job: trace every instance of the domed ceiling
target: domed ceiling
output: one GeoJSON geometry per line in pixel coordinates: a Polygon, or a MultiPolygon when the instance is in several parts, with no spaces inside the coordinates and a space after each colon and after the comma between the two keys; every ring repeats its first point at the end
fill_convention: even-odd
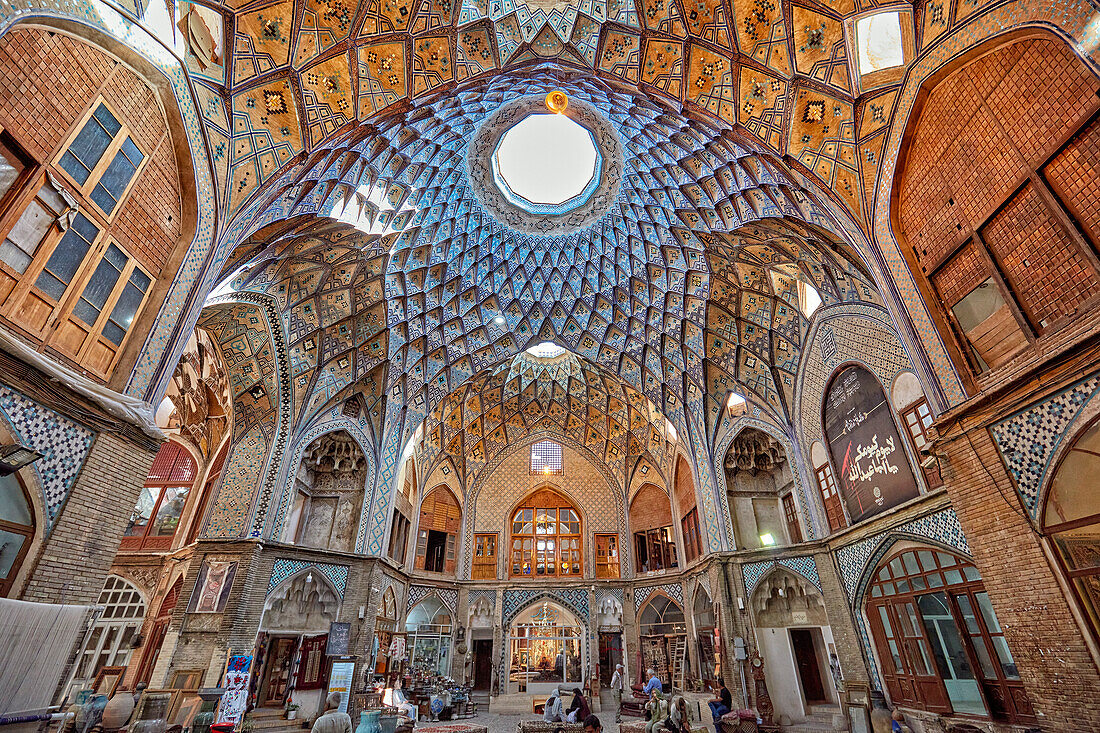
{"type": "MultiPolygon", "coordinates": [[[[777,0],[406,0],[263,0],[226,3],[222,12],[180,1],[178,26],[185,34],[176,46],[196,81],[216,164],[222,176],[225,209],[234,213],[293,157],[316,150],[358,123],[371,122],[396,110],[413,108],[500,73],[522,74],[530,63],[547,60],[660,97],[673,109],[701,115],[741,130],[768,150],[799,162],[842,201],[859,221],[866,218],[865,179],[873,180],[879,143],[857,153],[857,139],[884,127],[893,97],[878,98],[875,110],[857,112],[844,29],[845,19],[881,4],[872,0],[781,1],[777,0]]],[[[932,17],[930,38],[947,27],[932,17]]]]}
{"type": "MultiPolygon", "coordinates": [[[[678,115],[643,94],[626,95],[592,76],[549,68],[495,76],[480,87],[383,118],[315,154],[281,178],[282,192],[254,219],[259,232],[232,253],[224,272],[235,273],[226,290],[265,292],[277,300],[286,327],[296,420],[301,424],[355,387],[369,371],[384,363],[390,371],[382,393],[396,387],[409,411],[404,437],[449,399],[483,389],[527,347],[554,340],[597,369],[616,376],[680,427],[685,405],[697,405],[710,428],[720,416],[727,394],[735,389],[781,424],[789,421],[800,354],[809,323],[802,298],[807,286],[826,304],[880,300],[858,258],[826,230],[833,220],[765,152],[735,132],[678,115]],[[553,87],[601,114],[622,138],[620,191],[592,223],[564,234],[534,235],[500,223],[481,206],[484,195],[468,174],[468,145],[495,111],[518,99],[540,96],[553,87]]],[[[507,407],[472,439],[468,429],[481,407],[458,421],[475,444],[507,420],[507,407]]],[[[452,448],[454,432],[439,436],[439,451],[452,448]]]]}

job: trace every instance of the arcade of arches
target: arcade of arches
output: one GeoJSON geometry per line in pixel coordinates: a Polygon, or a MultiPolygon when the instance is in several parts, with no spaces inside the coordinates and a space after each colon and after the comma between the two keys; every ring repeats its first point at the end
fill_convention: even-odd
{"type": "Polygon", "coordinates": [[[312,721],[331,685],[347,685],[354,708],[374,681],[444,675],[474,688],[493,713],[526,712],[559,684],[587,688],[595,711],[611,721],[607,685],[617,662],[633,684],[652,666],[665,684],[703,698],[722,679],[739,707],[798,730],[832,730],[834,712],[857,731],[875,704],[898,708],[913,731],[1100,731],[1100,141],[1100,56],[1095,2],[759,0],[557,2],[261,0],[33,0],[0,6],[0,630],[0,715],[66,703],[85,690],[171,689],[184,712],[198,689],[233,682],[222,716],[296,706],[312,721]]]}

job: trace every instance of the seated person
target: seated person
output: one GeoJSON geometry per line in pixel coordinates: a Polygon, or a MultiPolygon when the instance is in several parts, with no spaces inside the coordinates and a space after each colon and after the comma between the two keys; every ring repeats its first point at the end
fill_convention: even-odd
{"type": "Polygon", "coordinates": [[[412,721],[416,722],[418,718],[418,710],[416,705],[412,704],[406,696],[402,688],[402,681],[399,676],[394,682],[394,686],[389,696],[390,698],[388,704],[397,708],[400,714],[409,717],[412,721]]]}
{"type": "Polygon", "coordinates": [[[664,724],[665,728],[671,733],[691,733],[690,726],[690,714],[685,699],[682,695],[675,695],[671,702],[669,715],[664,724]]]}
{"type": "Polygon", "coordinates": [[[663,688],[660,680],[656,675],[654,668],[648,668],[647,673],[648,681],[642,690],[648,697],[654,690],[658,692],[663,692],[663,688]]]}
{"type": "Polygon", "coordinates": [[[662,697],[656,689],[650,693],[650,699],[646,706],[647,717],[648,721],[645,727],[646,733],[657,733],[662,726],[669,713],[667,701],[662,697]]]}
{"type": "Polygon", "coordinates": [[[566,712],[566,722],[573,723],[582,723],[592,713],[588,704],[579,688],[574,688],[572,701],[566,712]]]}
{"type": "Polygon", "coordinates": [[[720,724],[721,717],[732,710],[732,697],[730,692],[725,685],[724,680],[719,680],[715,698],[708,702],[717,733],[721,733],[720,724]]]}
{"type": "Polygon", "coordinates": [[[544,709],[543,718],[544,722],[564,722],[564,718],[561,700],[557,692],[553,692],[544,705],[544,709]]]}

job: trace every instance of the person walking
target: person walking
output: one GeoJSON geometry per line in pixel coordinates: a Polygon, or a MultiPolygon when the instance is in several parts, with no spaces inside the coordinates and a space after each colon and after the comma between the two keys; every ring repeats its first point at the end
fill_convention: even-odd
{"type": "Polygon", "coordinates": [[[622,720],[621,715],[622,701],[624,689],[623,672],[623,664],[616,664],[615,669],[610,684],[611,691],[615,706],[615,722],[620,724],[622,720]]]}
{"type": "Polygon", "coordinates": [[[333,692],[326,697],[325,712],[317,718],[312,727],[311,733],[352,733],[352,722],[349,715],[339,710],[342,698],[341,692],[333,692]]]}

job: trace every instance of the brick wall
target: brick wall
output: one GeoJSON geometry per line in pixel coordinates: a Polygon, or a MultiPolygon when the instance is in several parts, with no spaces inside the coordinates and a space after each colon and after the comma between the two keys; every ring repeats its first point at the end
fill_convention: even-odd
{"type": "Polygon", "coordinates": [[[0,38],[0,123],[40,164],[51,161],[99,94],[103,95],[132,131],[132,137],[148,160],[109,232],[151,272],[159,277],[181,234],[181,197],[171,137],[158,99],[151,88],[123,63],[87,43],[45,29],[17,27],[0,38]]]}
{"type": "Polygon", "coordinates": [[[1037,181],[1025,182],[1100,107],[1096,95],[1100,83],[1063,41],[1045,38],[1028,38],[1004,45],[951,74],[933,89],[922,108],[902,166],[898,213],[903,235],[926,275],[942,267],[932,279],[940,297],[949,308],[990,273],[985,261],[968,246],[959,263],[948,259],[953,250],[976,232],[984,240],[1036,332],[1073,313],[1100,290],[1100,282],[1090,256],[1084,253],[1082,235],[1097,237],[1094,211],[1100,209],[1100,188],[1096,187],[1095,164],[1096,132],[1085,131],[1050,165],[1053,195],[1037,181]],[[1080,221],[1076,225],[1061,212],[1062,205],[1080,221]]]}
{"type": "Polygon", "coordinates": [[[95,603],[102,588],[134,506],[153,460],[154,452],[145,450],[115,434],[105,432],[97,434],[87,459],[59,516],[36,561],[22,600],[51,603],[95,603]]]}
{"type": "Polygon", "coordinates": [[[651,483],[647,483],[642,486],[631,502],[629,512],[631,532],[635,532],[672,525],[672,518],[669,497],[662,489],[651,483]]]}
{"type": "Polygon", "coordinates": [[[944,446],[947,456],[944,477],[949,496],[968,539],[972,553],[1025,684],[1044,729],[1062,731],[1100,731],[1100,700],[1095,693],[1100,687],[1100,676],[1050,565],[1030,524],[1025,520],[1011,484],[987,431],[975,429],[970,435],[974,450],[966,436],[949,440],[944,446]]]}
{"type": "Polygon", "coordinates": [[[696,494],[691,469],[684,458],[680,456],[677,460],[675,476],[675,493],[679,511],[681,516],[686,515],[696,504],[696,494]]]}

